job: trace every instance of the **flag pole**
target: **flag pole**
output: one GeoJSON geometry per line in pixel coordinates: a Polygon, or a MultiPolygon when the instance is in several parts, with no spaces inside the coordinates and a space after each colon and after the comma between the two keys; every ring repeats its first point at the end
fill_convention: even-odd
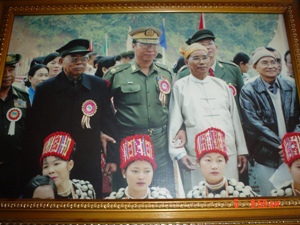
{"type": "MultiPolygon", "coordinates": [[[[165,52],[165,48],[164,47],[162,48],[163,52],[162,50],[163,62],[161,63],[165,64],[166,63],[165,52]]],[[[165,20],[163,17],[162,22],[164,29],[165,27],[165,20]]],[[[165,33],[165,28],[164,31],[165,33]]]]}

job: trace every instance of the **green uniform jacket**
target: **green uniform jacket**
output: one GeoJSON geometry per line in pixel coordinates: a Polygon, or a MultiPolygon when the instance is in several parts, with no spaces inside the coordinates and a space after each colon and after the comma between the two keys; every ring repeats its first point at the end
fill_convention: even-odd
{"type": "Polygon", "coordinates": [[[170,72],[166,66],[156,62],[152,64],[148,75],[146,75],[141,71],[139,66],[138,66],[133,59],[131,62],[113,67],[105,74],[104,78],[110,82],[110,89],[116,111],[116,117],[119,125],[130,128],[141,129],[156,128],[167,124],[168,118],[168,106],[170,97],[172,77],[170,72]],[[160,86],[160,81],[164,81],[164,89],[165,93],[162,92],[160,86]]]}

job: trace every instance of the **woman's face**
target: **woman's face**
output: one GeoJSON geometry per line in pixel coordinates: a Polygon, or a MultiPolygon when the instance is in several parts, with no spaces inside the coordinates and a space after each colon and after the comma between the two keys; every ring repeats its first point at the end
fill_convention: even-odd
{"type": "Polygon", "coordinates": [[[48,175],[54,181],[57,188],[58,189],[60,189],[60,187],[64,187],[65,185],[69,185],[70,176],[70,172],[73,167],[74,163],[73,160],[67,161],[62,160],[58,157],[52,156],[48,156],[43,159],[42,172],[43,175],[48,175]]]}
{"type": "Polygon", "coordinates": [[[190,54],[190,56],[185,61],[187,65],[190,69],[192,75],[196,77],[200,77],[203,78],[207,76],[209,67],[209,62],[210,62],[209,58],[207,54],[204,50],[198,50],[190,54]]]}
{"type": "Polygon", "coordinates": [[[37,70],[34,75],[34,76],[30,77],[32,76],[27,77],[29,78],[29,82],[30,82],[33,89],[35,90],[36,86],[40,83],[48,79],[49,77],[49,73],[47,69],[46,68],[42,68],[38,70],[37,70]]]}
{"type": "Polygon", "coordinates": [[[60,65],[59,62],[60,57],[57,57],[51,61],[47,63],[47,67],[49,68],[49,75],[50,77],[54,77],[60,73],[62,69],[61,63],[60,65]]]}
{"type": "Polygon", "coordinates": [[[291,165],[289,169],[290,172],[292,176],[294,182],[299,188],[300,184],[300,159],[298,159],[294,161],[291,165]]]}
{"type": "Polygon", "coordinates": [[[200,168],[206,180],[209,184],[216,184],[222,181],[223,179],[226,166],[226,161],[224,156],[218,153],[207,153],[201,158],[199,162],[200,168]]]}
{"type": "Polygon", "coordinates": [[[247,73],[250,67],[250,63],[248,62],[246,63],[240,62],[240,66],[239,64],[241,72],[243,73],[247,73]]]}
{"type": "Polygon", "coordinates": [[[152,181],[153,175],[153,169],[151,164],[147,161],[136,160],[127,167],[126,172],[125,170],[121,171],[123,172],[123,176],[125,176],[128,185],[128,189],[130,196],[134,197],[136,193],[137,196],[140,192],[145,194],[152,181]]]}
{"type": "Polygon", "coordinates": [[[44,185],[37,187],[34,192],[32,198],[35,199],[53,199],[55,198],[55,194],[53,189],[51,185],[44,185]]]}

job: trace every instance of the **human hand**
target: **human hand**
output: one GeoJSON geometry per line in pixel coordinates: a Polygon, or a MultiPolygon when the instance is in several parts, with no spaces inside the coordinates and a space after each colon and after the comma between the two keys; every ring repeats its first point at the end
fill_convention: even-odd
{"type": "Polygon", "coordinates": [[[195,170],[195,164],[188,155],[183,156],[179,161],[178,160],[180,166],[184,168],[184,169],[188,171],[191,170],[195,170]]]}
{"type": "Polygon", "coordinates": [[[104,174],[106,176],[111,174],[117,171],[117,167],[116,163],[107,163],[105,167],[104,174]]]}
{"type": "Polygon", "coordinates": [[[278,147],[279,151],[280,152],[278,152],[280,156],[282,161],[284,162],[285,158],[284,160],[284,153],[282,149],[282,145],[279,145],[278,147]]]}
{"type": "Polygon", "coordinates": [[[175,146],[175,148],[179,148],[183,147],[186,143],[186,134],[185,130],[179,130],[173,141],[173,142],[175,146]]]}
{"type": "Polygon", "coordinates": [[[241,174],[247,169],[247,163],[248,161],[246,156],[244,155],[238,155],[238,167],[240,171],[240,175],[241,174]]]}
{"type": "Polygon", "coordinates": [[[107,154],[107,143],[109,142],[116,143],[115,139],[114,139],[108,135],[107,135],[103,133],[102,132],[100,138],[103,148],[104,154],[107,155],[106,152],[107,154]]]}

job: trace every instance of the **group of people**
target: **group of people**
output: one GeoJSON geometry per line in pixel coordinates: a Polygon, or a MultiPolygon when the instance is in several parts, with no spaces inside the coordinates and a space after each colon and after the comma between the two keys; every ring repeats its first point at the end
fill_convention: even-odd
{"type": "MultiPolygon", "coordinates": [[[[153,27],[141,27],[130,31],[132,42],[132,51],[109,57],[101,57],[91,51],[89,41],[85,39],[74,39],[39,61],[33,63],[28,73],[28,93],[13,86],[17,64],[21,59],[21,54],[8,54],[6,60],[0,92],[1,115],[0,198],[46,198],[87,199],[103,198],[110,199],[246,197],[278,195],[298,195],[300,191],[300,181],[297,177],[297,165],[300,153],[300,120],[299,103],[295,82],[280,75],[281,65],[277,55],[266,47],[258,47],[251,56],[251,62],[258,75],[255,79],[245,79],[238,65],[216,59],[217,47],[213,31],[206,29],[199,30],[186,41],[187,47],[181,49],[181,62],[176,64],[176,77],[167,66],[157,61],[159,42],[161,30],[153,27]],[[282,168],[293,176],[287,187],[279,189],[268,180],[285,161],[287,166],[282,168]],[[254,165],[260,192],[256,193],[242,176],[247,172],[248,162],[254,165]],[[104,195],[102,188],[103,175],[111,177],[111,193],[104,195]],[[105,154],[105,165],[103,165],[102,154],[105,154]]],[[[250,62],[243,61],[242,66],[250,62]]]]}

